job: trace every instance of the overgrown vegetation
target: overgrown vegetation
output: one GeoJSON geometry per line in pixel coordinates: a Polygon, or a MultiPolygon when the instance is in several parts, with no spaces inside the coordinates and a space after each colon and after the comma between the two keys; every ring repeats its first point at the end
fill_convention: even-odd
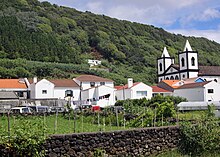
{"type": "MultiPolygon", "coordinates": [[[[11,156],[26,157],[39,157],[44,156],[44,150],[42,149],[42,145],[45,141],[46,137],[45,133],[46,131],[46,127],[44,123],[40,119],[40,118],[35,117],[31,122],[30,119],[26,117],[20,117],[12,122],[14,123],[9,127],[10,131],[5,128],[4,129],[1,125],[0,132],[1,136],[0,137],[0,145],[4,147],[4,148],[9,151],[11,156]]],[[[6,156],[9,154],[4,154],[4,152],[0,152],[1,157],[2,156],[6,156]]]]}
{"type": "MultiPolygon", "coordinates": [[[[81,12],[71,8],[54,5],[47,2],[40,2],[37,0],[2,0],[0,3],[0,57],[2,61],[9,59],[17,59],[21,58],[27,61],[40,61],[36,63],[30,62],[34,65],[39,64],[39,66],[32,66],[32,70],[17,64],[17,68],[11,68],[7,70],[7,65],[1,67],[1,78],[14,78],[26,76],[30,77],[34,75],[39,75],[38,77],[69,78],[72,74],[91,73],[114,79],[116,84],[125,83],[127,77],[133,77],[135,81],[141,81],[145,83],[154,83],[156,79],[156,58],[159,57],[164,46],[167,47],[171,55],[177,57],[177,52],[182,50],[186,39],[186,37],[169,33],[160,28],[142,24],[119,20],[102,15],[96,15],[90,12],[81,12]],[[111,74],[95,72],[97,71],[89,72],[89,67],[85,66],[87,59],[101,59],[103,66],[110,69],[111,74]],[[55,69],[53,64],[46,63],[51,70],[49,71],[39,62],[64,63],[67,65],[57,64],[55,69]],[[68,67],[78,67],[69,72],[68,67]],[[64,65],[68,68],[63,70],[64,65]],[[82,65],[82,70],[79,65],[82,65]]],[[[220,44],[203,38],[187,37],[192,45],[193,49],[199,51],[199,62],[203,65],[220,65],[220,60],[218,56],[220,51],[220,44]]]]}
{"type": "MultiPolygon", "coordinates": [[[[123,106],[125,109],[126,115],[125,115],[127,122],[130,127],[137,127],[158,126],[167,125],[167,121],[169,118],[169,124],[171,124],[171,120],[172,118],[176,119],[177,118],[175,105],[183,101],[186,101],[186,99],[180,97],[168,96],[164,96],[158,95],[148,100],[146,98],[140,99],[130,100],[130,99],[119,101],[116,102],[115,106],[123,106]]],[[[173,125],[175,123],[175,119],[174,121],[173,125]]]]}
{"type": "Polygon", "coordinates": [[[219,126],[220,128],[219,121],[214,117],[213,110],[213,106],[209,106],[206,116],[201,119],[197,123],[193,125],[189,123],[183,123],[180,128],[181,134],[179,145],[179,151],[183,154],[187,154],[193,156],[202,156],[205,154],[213,153],[216,152],[220,153],[219,151],[220,147],[220,131],[219,126]]]}

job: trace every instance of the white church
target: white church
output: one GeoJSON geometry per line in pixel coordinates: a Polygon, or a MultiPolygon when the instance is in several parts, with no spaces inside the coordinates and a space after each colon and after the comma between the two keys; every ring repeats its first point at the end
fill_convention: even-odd
{"type": "Polygon", "coordinates": [[[201,78],[206,81],[212,80],[216,82],[220,82],[220,66],[199,66],[198,59],[198,52],[193,50],[190,45],[189,41],[187,40],[183,51],[178,53],[178,57],[179,63],[175,65],[174,58],[175,57],[170,57],[170,56],[166,47],[165,46],[161,57],[157,59],[158,73],[158,82],[159,82],[163,80],[181,80],[185,79],[198,77],[201,78]]]}

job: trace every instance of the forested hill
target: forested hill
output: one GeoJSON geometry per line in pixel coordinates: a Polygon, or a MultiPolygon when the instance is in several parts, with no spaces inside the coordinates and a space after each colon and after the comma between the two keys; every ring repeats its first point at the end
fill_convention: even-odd
{"type": "MultiPolygon", "coordinates": [[[[142,24],[119,20],[102,15],[96,15],[90,12],[81,12],[74,9],[51,4],[47,2],[40,2],[36,0],[1,0],[0,5],[0,77],[4,78],[23,77],[23,76],[30,77],[36,75],[40,77],[56,77],[60,78],[67,77],[71,77],[76,74],[90,73],[110,78],[115,80],[117,84],[121,83],[125,83],[125,78],[129,77],[133,77],[135,81],[141,81],[151,83],[155,82],[156,74],[156,58],[160,56],[165,45],[172,56],[176,56],[177,52],[183,49],[186,37],[169,33],[160,28],[142,24]],[[101,59],[104,66],[110,69],[110,73],[91,71],[88,70],[87,59],[101,59]]],[[[189,40],[193,49],[199,51],[199,62],[203,65],[220,65],[220,44],[208,40],[204,38],[200,38],[190,37],[189,40]]]]}

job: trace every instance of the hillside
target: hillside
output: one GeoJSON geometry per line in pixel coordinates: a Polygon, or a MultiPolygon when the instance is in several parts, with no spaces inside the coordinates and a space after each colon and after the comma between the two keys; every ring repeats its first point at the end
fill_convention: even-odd
{"type": "MultiPolygon", "coordinates": [[[[96,15],[90,12],[81,12],[74,9],[50,4],[47,2],[40,2],[36,0],[1,0],[0,5],[0,58],[2,63],[0,65],[0,78],[28,77],[32,77],[36,75],[40,77],[70,78],[78,74],[87,73],[94,74],[110,78],[116,81],[116,84],[125,83],[127,77],[133,77],[135,81],[142,81],[146,83],[154,83],[156,79],[156,58],[160,56],[165,45],[172,56],[177,56],[177,53],[183,49],[186,37],[169,33],[160,28],[142,24],[119,20],[102,15],[96,15]],[[110,73],[91,71],[86,63],[88,59],[100,59],[105,67],[110,68],[110,73]]],[[[203,38],[188,37],[191,44],[192,48],[199,51],[199,61],[201,65],[220,65],[220,44],[203,38]]]]}

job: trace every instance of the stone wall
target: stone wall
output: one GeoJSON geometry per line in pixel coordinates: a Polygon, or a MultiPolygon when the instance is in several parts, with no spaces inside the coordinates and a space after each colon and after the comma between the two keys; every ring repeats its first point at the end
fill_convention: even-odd
{"type": "Polygon", "coordinates": [[[70,134],[66,135],[54,135],[50,137],[47,141],[45,145],[47,156],[52,157],[62,157],[60,156],[70,157],[74,156],[79,157],[88,157],[92,156],[97,149],[105,152],[106,156],[147,156],[153,154],[157,154],[165,150],[173,148],[177,146],[179,139],[179,128],[175,126],[169,127],[163,127],[147,128],[137,129],[122,131],[106,132],[90,133],[70,134]]]}

